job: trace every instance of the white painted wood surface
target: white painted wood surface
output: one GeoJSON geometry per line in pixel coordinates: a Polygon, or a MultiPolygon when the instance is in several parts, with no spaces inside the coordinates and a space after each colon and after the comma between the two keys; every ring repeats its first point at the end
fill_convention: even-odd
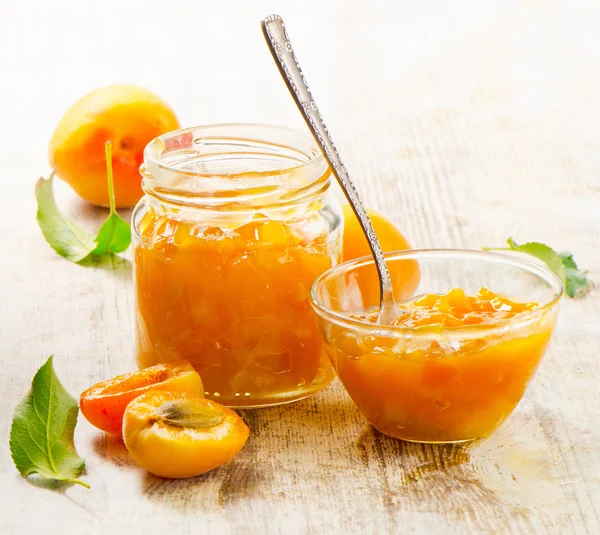
{"type": "MultiPolygon", "coordinates": [[[[528,395],[508,422],[489,439],[461,447],[422,446],[394,441],[371,430],[337,382],[310,400],[286,407],[243,413],[252,431],[250,442],[234,462],[207,475],[184,481],[163,481],[138,470],[119,443],[103,436],[81,419],[75,442],[86,463],[90,491],[76,486],[58,494],[21,480],[8,456],[8,435],[13,408],[26,392],[32,375],[50,353],[65,386],[75,395],[94,382],[133,368],[131,271],[126,262],[111,269],[89,269],[67,263],[48,249],[35,223],[34,180],[47,171],[46,144],[57,121],[71,103],[93,88],[119,82],[136,83],[155,90],[174,106],[184,125],[236,121],[268,122],[301,127],[302,123],[262,40],[259,19],[274,11],[284,16],[298,54],[326,120],[367,203],[391,217],[418,247],[478,247],[502,243],[507,236],[545,241],[560,249],[570,249],[595,280],[600,277],[600,9],[597,2],[541,0],[385,2],[381,1],[221,2],[183,0],[179,2],[112,0],[99,1],[3,2],[0,23],[0,235],[2,239],[0,278],[0,534],[236,533],[600,533],[600,341],[598,291],[595,287],[580,299],[564,300],[555,338],[528,395]]],[[[60,205],[93,228],[105,214],[82,203],[63,185],[59,185],[60,205]]]]}

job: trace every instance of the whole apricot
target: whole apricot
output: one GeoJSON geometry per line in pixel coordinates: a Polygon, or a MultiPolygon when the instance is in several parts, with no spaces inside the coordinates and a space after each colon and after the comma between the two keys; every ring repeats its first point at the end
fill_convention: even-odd
{"type": "MultiPolygon", "coordinates": [[[[371,256],[371,251],[368,242],[363,232],[359,222],[351,206],[347,204],[343,206],[344,225],[342,259],[343,262],[365,256],[371,256]]],[[[381,246],[384,252],[410,249],[411,247],[404,235],[391,222],[378,212],[369,208],[367,211],[381,246]]]]}
{"type": "MultiPolygon", "coordinates": [[[[344,224],[342,258],[343,262],[372,255],[367,239],[364,234],[357,217],[349,205],[343,205],[344,224]]],[[[395,262],[390,269],[390,275],[396,300],[401,301],[412,296],[420,281],[420,272],[418,262],[414,260],[407,260],[402,262],[395,262]]],[[[383,251],[388,252],[406,250],[411,248],[410,244],[402,233],[386,217],[371,209],[367,209],[368,214],[383,251]]],[[[379,304],[379,283],[374,264],[358,269],[355,273],[357,283],[362,295],[363,304],[366,308],[375,306],[379,304]]]]}
{"type": "Polygon", "coordinates": [[[146,145],[157,136],[180,127],[179,122],[171,107],[157,95],[146,89],[132,85],[114,85],[95,90],[77,101],[63,116],[52,136],[49,145],[49,161],[59,177],[68,183],[83,198],[93,204],[105,206],[109,204],[104,146],[106,141],[111,141],[116,207],[128,207],[133,205],[142,197],[140,166],[143,160],[143,152],[146,145]]]}

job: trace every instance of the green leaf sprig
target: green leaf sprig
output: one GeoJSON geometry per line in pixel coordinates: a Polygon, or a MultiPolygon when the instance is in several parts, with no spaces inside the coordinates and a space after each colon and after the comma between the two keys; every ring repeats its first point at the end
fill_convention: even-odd
{"type": "Polygon", "coordinates": [[[484,247],[483,250],[509,250],[516,251],[532,255],[547,264],[550,269],[560,278],[564,285],[566,294],[572,298],[586,288],[588,283],[587,271],[583,271],[579,269],[573,257],[572,253],[566,251],[558,253],[550,247],[542,243],[536,242],[530,242],[520,245],[516,243],[510,236],[507,241],[508,247],[502,248],[484,247]]]}
{"type": "Polygon", "coordinates": [[[73,437],[79,409],[76,401],[64,388],[55,374],[52,363],[52,356],[47,361],[34,376],[30,391],[15,409],[10,434],[10,449],[12,458],[21,475],[25,478],[35,473],[43,478],[68,484],[78,484],[90,489],[88,484],[78,479],[85,467],[85,462],[78,455],[73,442],[73,437]]]}
{"type": "Polygon", "coordinates": [[[111,143],[106,141],[105,150],[110,210],[109,216],[103,224],[95,238],[87,231],[63,215],[56,203],[53,193],[53,185],[54,173],[47,179],[41,178],[37,181],[35,190],[37,202],[37,221],[46,240],[56,253],[72,262],[80,263],[91,257],[97,257],[105,254],[120,253],[125,251],[131,243],[131,229],[129,224],[121,218],[116,211],[112,167],[112,156],[111,143]]]}

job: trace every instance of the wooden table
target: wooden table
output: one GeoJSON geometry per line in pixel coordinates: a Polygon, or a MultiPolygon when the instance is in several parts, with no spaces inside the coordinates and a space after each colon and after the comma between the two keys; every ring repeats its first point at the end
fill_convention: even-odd
{"type": "MultiPolygon", "coordinates": [[[[303,125],[263,42],[258,22],[275,8],[266,1],[226,3],[186,0],[175,3],[110,0],[98,2],[8,2],[0,20],[0,155],[2,260],[0,264],[0,345],[2,388],[0,392],[0,534],[225,533],[359,533],[600,533],[600,342],[598,289],[594,287],[583,297],[564,301],[553,342],[529,392],[509,421],[489,439],[464,446],[416,445],[389,439],[368,426],[337,381],[317,396],[290,406],[242,413],[253,432],[246,448],[229,464],[207,475],[183,481],[160,480],[135,467],[120,442],[101,435],[81,418],[75,436],[78,450],[86,460],[90,491],[76,486],[56,493],[21,480],[10,459],[7,444],[12,411],[29,387],[30,378],[50,353],[64,385],[75,394],[96,381],[133,369],[131,269],[127,263],[95,269],[70,264],[50,251],[36,226],[33,184],[38,175],[48,172],[45,150],[55,124],[71,102],[98,86],[127,81],[152,88],[176,108],[184,125],[234,121],[303,125]]],[[[571,251],[596,281],[600,273],[600,66],[597,3],[524,0],[487,1],[357,2],[306,0],[277,8],[285,18],[314,93],[364,198],[398,224],[417,247],[474,247],[501,244],[509,235],[520,241],[537,240],[571,251]]],[[[92,228],[105,214],[80,202],[62,183],[57,187],[60,206],[92,228]]]]}

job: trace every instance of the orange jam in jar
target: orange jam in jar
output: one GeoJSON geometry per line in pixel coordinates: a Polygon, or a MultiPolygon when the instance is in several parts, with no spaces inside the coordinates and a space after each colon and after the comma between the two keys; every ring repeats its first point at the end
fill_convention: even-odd
{"type": "Polygon", "coordinates": [[[333,366],[351,398],[370,423],[385,434],[404,440],[437,443],[466,441],[488,435],[503,423],[519,403],[545,352],[556,322],[558,301],[562,293],[561,283],[553,273],[528,261],[491,253],[460,251],[414,251],[387,255],[390,271],[398,271],[408,262],[419,262],[421,281],[412,298],[397,301],[397,317],[391,325],[377,324],[378,308],[361,304],[361,296],[368,295],[355,281],[361,268],[372,268],[372,261],[359,260],[339,265],[316,280],[311,296],[333,366]],[[496,282],[520,299],[503,296],[482,287],[479,291],[469,291],[479,281],[496,282]],[[448,281],[452,281],[453,289],[438,293],[426,292],[449,287],[448,281]]]}
{"type": "Polygon", "coordinates": [[[334,377],[307,296],[315,277],[340,261],[341,246],[341,210],[329,193],[330,171],[310,136],[293,130],[263,125],[219,125],[180,130],[161,136],[148,145],[142,170],[145,195],[133,215],[136,322],[136,355],[140,368],[181,358],[190,361],[200,374],[208,397],[233,407],[267,406],[302,399],[324,388],[334,377]]]}

